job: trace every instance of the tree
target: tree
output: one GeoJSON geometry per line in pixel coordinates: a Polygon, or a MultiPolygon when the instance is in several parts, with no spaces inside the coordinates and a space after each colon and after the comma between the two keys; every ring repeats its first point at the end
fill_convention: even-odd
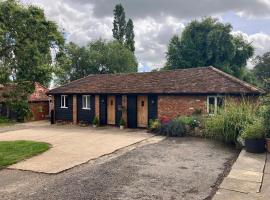
{"type": "Polygon", "coordinates": [[[2,82],[8,82],[12,76],[12,81],[37,81],[44,85],[48,85],[52,78],[53,69],[51,53],[51,48],[56,48],[63,44],[64,40],[62,34],[58,30],[57,25],[53,22],[47,20],[42,9],[34,6],[24,6],[15,0],[9,0],[0,2],[0,69],[1,73],[0,80],[2,82]]]}
{"type": "Polygon", "coordinates": [[[212,18],[208,17],[200,21],[195,20],[188,24],[182,33],[181,37],[173,36],[169,43],[166,55],[167,59],[165,69],[171,69],[186,68],[204,66],[209,66],[211,65],[240,78],[242,70],[247,64],[247,60],[253,56],[254,50],[250,43],[244,40],[240,34],[235,36],[231,34],[232,28],[231,24],[223,24],[212,18]]]}
{"type": "Polygon", "coordinates": [[[253,70],[254,73],[259,82],[259,85],[266,90],[270,91],[270,52],[267,52],[261,56],[257,56],[254,61],[255,62],[255,66],[253,70]]]}
{"type": "Polygon", "coordinates": [[[125,35],[126,39],[125,44],[127,47],[128,48],[134,53],[135,49],[135,43],[134,38],[135,38],[133,22],[130,18],[127,23],[126,29],[126,33],[125,35]]]}
{"type": "Polygon", "coordinates": [[[113,41],[107,42],[103,40],[98,40],[90,43],[84,47],[80,47],[73,43],[67,44],[64,49],[57,54],[56,59],[56,63],[58,70],[56,83],[61,84],[81,78],[91,74],[119,73],[132,72],[137,72],[137,63],[135,55],[127,48],[122,44],[117,41],[113,41]]]}
{"type": "Polygon", "coordinates": [[[114,12],[114,17],[112,33],[113,31],[113,37],[117,40],[122,44],[124,43],[124,39],[126,28],[125,12],[123,6],[121,4],[117,4],[115,7],[114,12]]]}

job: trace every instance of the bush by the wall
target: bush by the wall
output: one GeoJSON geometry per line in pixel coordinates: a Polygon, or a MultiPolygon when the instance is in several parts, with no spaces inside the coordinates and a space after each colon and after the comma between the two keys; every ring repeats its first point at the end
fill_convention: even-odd
{"type": "Polygon", "coordinates": [[[223,141],[227,143],[237,143],[237,139],[240,135],[240,134],[246,126],[250,124],[257,118],[256,114],[257,108],[254,104],[244,100],[240,101],[242,102],[227,101],[225,106],[219,110],[219,113],[213,116],[209,116],[205,121],[205,136],[223,141]]]}
{"type": "Polygon", "coordinates": [[[159,134],[171,137],[181,137],[186,135],[186,129],[184,123],[178,118],[168,121],[161,123],[163,122],[158,123],[158,127],[156,131],[159,134]]]}
{"type": "Polygon", "coordinates": [[[259,119],[254,120],[252,124],[248,124],[243,130],[241,136],[244,139],[261,139],[265,137],[265,128],[263,120],[261,118],[257,118],[259,119]]]}

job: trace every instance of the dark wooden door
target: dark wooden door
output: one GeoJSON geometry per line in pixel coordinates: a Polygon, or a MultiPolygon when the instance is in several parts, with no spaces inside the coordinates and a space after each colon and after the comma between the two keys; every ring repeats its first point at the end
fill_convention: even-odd
{"type": "Polygon", "coordinates": [[[157,95],[149,95],[148,98],[148,124],[150,120],[154,120],[158,118],[158,113],[157,109],[158,111],[157,107],[158,99],[157,95]]]}
{"type": "Polygon", "coordinates": [[[128,95],[127,98],[127,124],[129,128],[136,128],[137,126],[137,97],[134,95],[128,95]]]}
{"type": "Polygon", "coordinates": [[[99,102],[100,110],[100,115],[99,113],[100,117],[99,115],[100,119],[100,125],[106,125],[107,123],[107,96],[105,95],[100,95],[100,104],[99,102]]]}
{"type": "Polygon", "coordinates": [[[120,121],[122,116],[122,97],[121,95],[117,95],[116,97],[116,101],[115,105],[116,105],[115,109],[116,111],[115,115],[116,125],[120,126],[118,125],[120,125],[120,121]]]}

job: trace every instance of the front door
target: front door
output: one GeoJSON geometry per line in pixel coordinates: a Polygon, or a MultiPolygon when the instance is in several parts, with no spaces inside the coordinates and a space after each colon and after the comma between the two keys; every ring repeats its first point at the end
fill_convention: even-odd
{"type": "Polygon", "coordinates": [[[107,97],[107,123],[111,125],[115,125],[115,96],[111,96],[113,95],[107,97]]]}
{"type": "Polygon", "coordinates": [[[148,100],[147,96],[138,96],[137,99],[137,126],[140,127],[147,127],[148,121],[148,100]]]}

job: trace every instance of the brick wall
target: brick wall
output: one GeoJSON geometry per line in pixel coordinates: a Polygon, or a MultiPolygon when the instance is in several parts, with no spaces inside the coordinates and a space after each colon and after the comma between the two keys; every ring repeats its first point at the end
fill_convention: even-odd
{"type": "Polygon", "coordinates": [[[99,119],[100,110],[99,107],[100,109],[99,104],[100,99],[99,101],[99,95],[95,95],[95,116],[99,119]]]}
{"type": "Polygon", "coordinates": [[[207,96],[189,95],[191,96],[163,95],[165,96],[162,95],[158,96],[158,118],[163,117],[161,116],[166,116],[170,118],[174,118],[180,115],[191,115],[195,110],[196,109],[201,109],[203,113],[207,113],[207,96]]]}
{"type": "Polygon", "coordinates": [[[48,117],[49,113],[49,101],[44,101],[46,102],[30,102],[29,105],[32,115],[32,116],[31,120],[34,121],[47,119],[45,118],[48,117]]]}

